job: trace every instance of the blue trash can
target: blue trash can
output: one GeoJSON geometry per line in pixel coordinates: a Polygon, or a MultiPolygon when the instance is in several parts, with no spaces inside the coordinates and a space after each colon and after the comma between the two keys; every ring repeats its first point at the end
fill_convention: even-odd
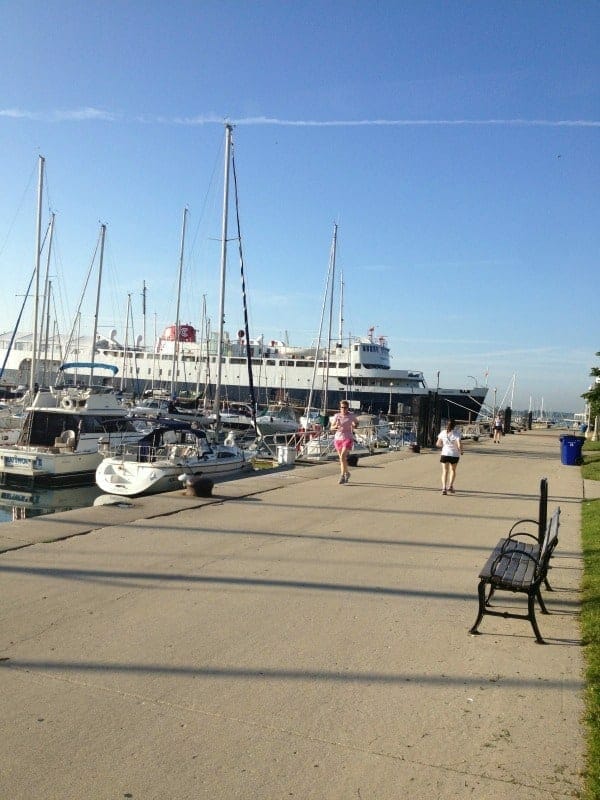
{"type": "Polygon", "coordinates": [[[581,452],[586,437],[567,435],[560,436],[561,450],[561,463],[564,465],[570,465],[572,466],[581,464],[581,452]]]}

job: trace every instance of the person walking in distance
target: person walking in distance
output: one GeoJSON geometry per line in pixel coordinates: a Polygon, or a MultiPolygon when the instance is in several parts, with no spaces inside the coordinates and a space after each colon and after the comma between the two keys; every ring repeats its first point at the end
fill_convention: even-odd
{"type": "Polygon", "coordinates": [[[503,430],[503,422],[501,417],[498,413],[494,419],[493,427],[494,429],[494,434],[493,439],[494,443],[500,443],[503,430]]]}
{"type": "Polygon", "coordinates": [[[454,420],[449,420],[445,429],[440,432],[437,441],[436,446],[442,448],[440,460],[442,467],[442,473],[441,477],[442,485],[442,494],[455,493],[454,486],[457,465],[460,457],[463,453],[462,440],[461,441],[460,431],[456,429],[454,420]]]}
{"type": "Polygon", "coordinates": [[[339,456],[340,466],[340,476],[339,483],[343,484],[348,482],[350,475],[348,468],[348,455],[353,446],[353,430],[358,426],[358,421],[354,413],[350,412],[348,401],[342,400],[340,404],[340,411],[335,414],[331,422],[330,429],[335,432],[334,437],[334,446],[339,456]]]}

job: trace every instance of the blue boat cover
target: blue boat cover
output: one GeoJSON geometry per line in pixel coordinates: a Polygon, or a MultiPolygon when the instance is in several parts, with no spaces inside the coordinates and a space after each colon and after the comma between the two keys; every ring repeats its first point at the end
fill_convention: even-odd
{"type": "Polygon", "coordinates": [[[89,362],[70,362],[62,364],[59,368],[59,371],[64,371],[69,369],[82,368],[98,368],[110,370],[115,376],[118,372],[118,367],[115,365],[104,364],[96,362],[95,363],[89,362]]]}

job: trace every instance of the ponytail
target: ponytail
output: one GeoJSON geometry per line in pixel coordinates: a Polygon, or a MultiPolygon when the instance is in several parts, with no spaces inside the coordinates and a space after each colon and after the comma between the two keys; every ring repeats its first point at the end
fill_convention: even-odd
{"type": "Polygon", "coordinates": [[[449,433],[454,429],[455,425],[455,420],[451,419],[449,419],[447,423],[446,430],[447,433],[449,433]]]}

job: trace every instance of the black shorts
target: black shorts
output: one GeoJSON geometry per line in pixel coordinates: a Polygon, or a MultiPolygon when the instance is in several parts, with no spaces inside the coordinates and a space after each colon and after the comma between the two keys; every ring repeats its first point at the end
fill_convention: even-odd
{"type": "Polygon", "coordinates": [[[443,463],[455,464],[459,462],[459,457],[444,455],[443,454],[440,458],[440,462],[443,463]]]}

